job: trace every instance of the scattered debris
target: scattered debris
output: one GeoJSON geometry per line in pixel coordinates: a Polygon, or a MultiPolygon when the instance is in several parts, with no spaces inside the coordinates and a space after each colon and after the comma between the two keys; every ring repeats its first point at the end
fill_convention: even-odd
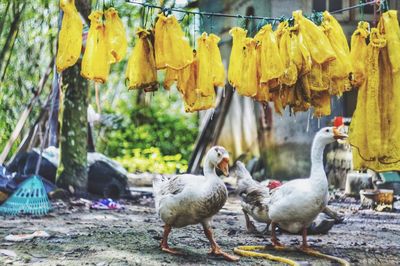
{"type": "Polygon", "coordinates": [[[93,204],[93,202],[89,200],[83,198],[79,198],[79,199],[69,201],[71,202],[69,203],[73,206],[77,206],[77,207],[81,206],[88,207],[88,208],[92,206],[93,204]]]}
{"type": "Polygon", "coordinates": [[[393,210],[394,192],[393,190],[381,189],[375,190],[369,189],[365,189],[367,190],[361,190],[360,193],[361,206],[360,207],[361,209],[366,208],[375,209],[373,210],[380,211],[391,211],[393,210]]]}
{"type": "Polygon", "coordinates": [[[115,201],[110,198],[106,199],[101,199],[93,203],[90,208],[92,209],[103,210],[115,210],[124,209],[124,206],[123,206],[119,203],[115,201]]]}
{"type": "Polygon", "coordinates": [[[44,237],[42,238],[50,237],[50,236],[47,232],[43,231],[39,230],[41,231],[35,231],[34,233],[30,234],[20,234],[16,235],[10,234],[8,235],[4,238],[6,241],[19,242],[27,240],[30,240],[34,238],[39,238],[44,237]]]}

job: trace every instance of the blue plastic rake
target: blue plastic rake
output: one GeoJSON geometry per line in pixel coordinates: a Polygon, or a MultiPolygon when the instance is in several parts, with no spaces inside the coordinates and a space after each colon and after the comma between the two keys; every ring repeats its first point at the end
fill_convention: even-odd
{"type": "Polygon", "coordinates": [[[0,207],[0,214],[7,215],[31,214],[40,216],[45,215],[51,210],[51,203],[50,203],[44,186],[42,181],[40,177],[36,176],[33,176],[23,182],[19,187],[0,207]]]}

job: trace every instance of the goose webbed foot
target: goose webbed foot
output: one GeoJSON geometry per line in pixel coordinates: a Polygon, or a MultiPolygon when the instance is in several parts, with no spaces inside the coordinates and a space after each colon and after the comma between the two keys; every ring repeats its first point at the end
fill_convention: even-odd
{"type": "Polygon", "coordinates": [[[211,245],[211,250],[209,253],[210,255],[221,256],[227,261],[232,261],[230,262],[238,261],[239,259],[239,257],[229,254],[223,251],[222,250],[216,242],[213,236],[212,230],[211,229],[208,224],[209,223],[203,223],[203,229],[205,234],[211,245]]]}
{"type": "Polygon", "coordinates": [[[222,249],[218,246],[215,246],[217,247],[212,248],[208,254],[210,255],[221,256],[227,261],[232,261],[230,262],[238,261],[239,259],[239,257],[232,255],[221,250],[222,249]]]}
{"type": "Polygon", "coordinates": [[[182,255],[184,254],[179,251],[175,249],[171,248],[167,245],[168,246],[161,246],[161,250],[168,253],[175,255],[182,255]]]}
{"type": "Polygon", "coordinates": [[[164,231],[162,240],[160,244],[161,250],[168,253],[175,255],[181,255],[183,254],[175,249],[169,247],[168,242],[168,236],[171,231],[171,226],[169,225],[165,225],[164,227],[164,231]]]}

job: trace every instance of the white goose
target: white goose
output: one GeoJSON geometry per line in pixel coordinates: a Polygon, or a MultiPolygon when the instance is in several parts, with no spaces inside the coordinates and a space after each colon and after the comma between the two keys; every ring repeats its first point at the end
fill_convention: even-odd
{"type": "Polygon", "coordinates": [[[328,183],[323,164],[323,153],[326,145],[333,142],[338,139],[342,139],[347,138],[347,135],[342,133],[335,127],[325,127],[318,131],[314,138],[311,153],[311,170],[310,177],[305,179],[298,179],[290,181],[271,191],[271,196],[269,204],[269,217],[271,220],[271,240],[274,245],[279,246],[283,246],[276,237],[275,230],[276,225],[285,230],[292,233],[297,233],[302,231],[303,241],[301,248],[305,250],[309,249],[307,243],[307,228],[321,211],[326,207],[328,199],[328,183]]]}
{"type": "Polygon", "coordinates": [[[168,246],[168,236],[172,227],[179,228],[189,225],[201,223],[205,234],[210,242],[211,246],[211,254],[223,256],[226,260],[235,261],[240,258],[223,252],[214,239],[211,228],[211,221],[213,216],[222,208],[226,201],[228,194],[224,183],[215,171],[216,166],[227,176],[229,173],[229,156],[227,152],[223,147],[215,146],[210,149],[205,157],[204,170],[204,176],[200,176],[188,174],[177,175],[169,179],[158,178],[153,181],[153,186],[156,210],[160,217],[165,223],[163,237],[161,243],[161,249],[166,252],[174,254],[181,254],[168,246]]]}

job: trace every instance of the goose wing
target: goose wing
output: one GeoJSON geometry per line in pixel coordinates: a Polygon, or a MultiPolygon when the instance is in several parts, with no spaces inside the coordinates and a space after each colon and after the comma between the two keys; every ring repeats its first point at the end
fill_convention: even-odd
{"type": "Polygon", "coordinates": [[[170,177],[160,176],[162,177],[156,177],[153,181],[153,191],[155,199],[155,203],[157,212],[158,212],[161,201],[165,198],[173,195],[177,195],[182,192],[185,188],[193,187],[194,188],[204,182],[204,176],[200,176],[187,174],[177,175],[170,177]]]}

